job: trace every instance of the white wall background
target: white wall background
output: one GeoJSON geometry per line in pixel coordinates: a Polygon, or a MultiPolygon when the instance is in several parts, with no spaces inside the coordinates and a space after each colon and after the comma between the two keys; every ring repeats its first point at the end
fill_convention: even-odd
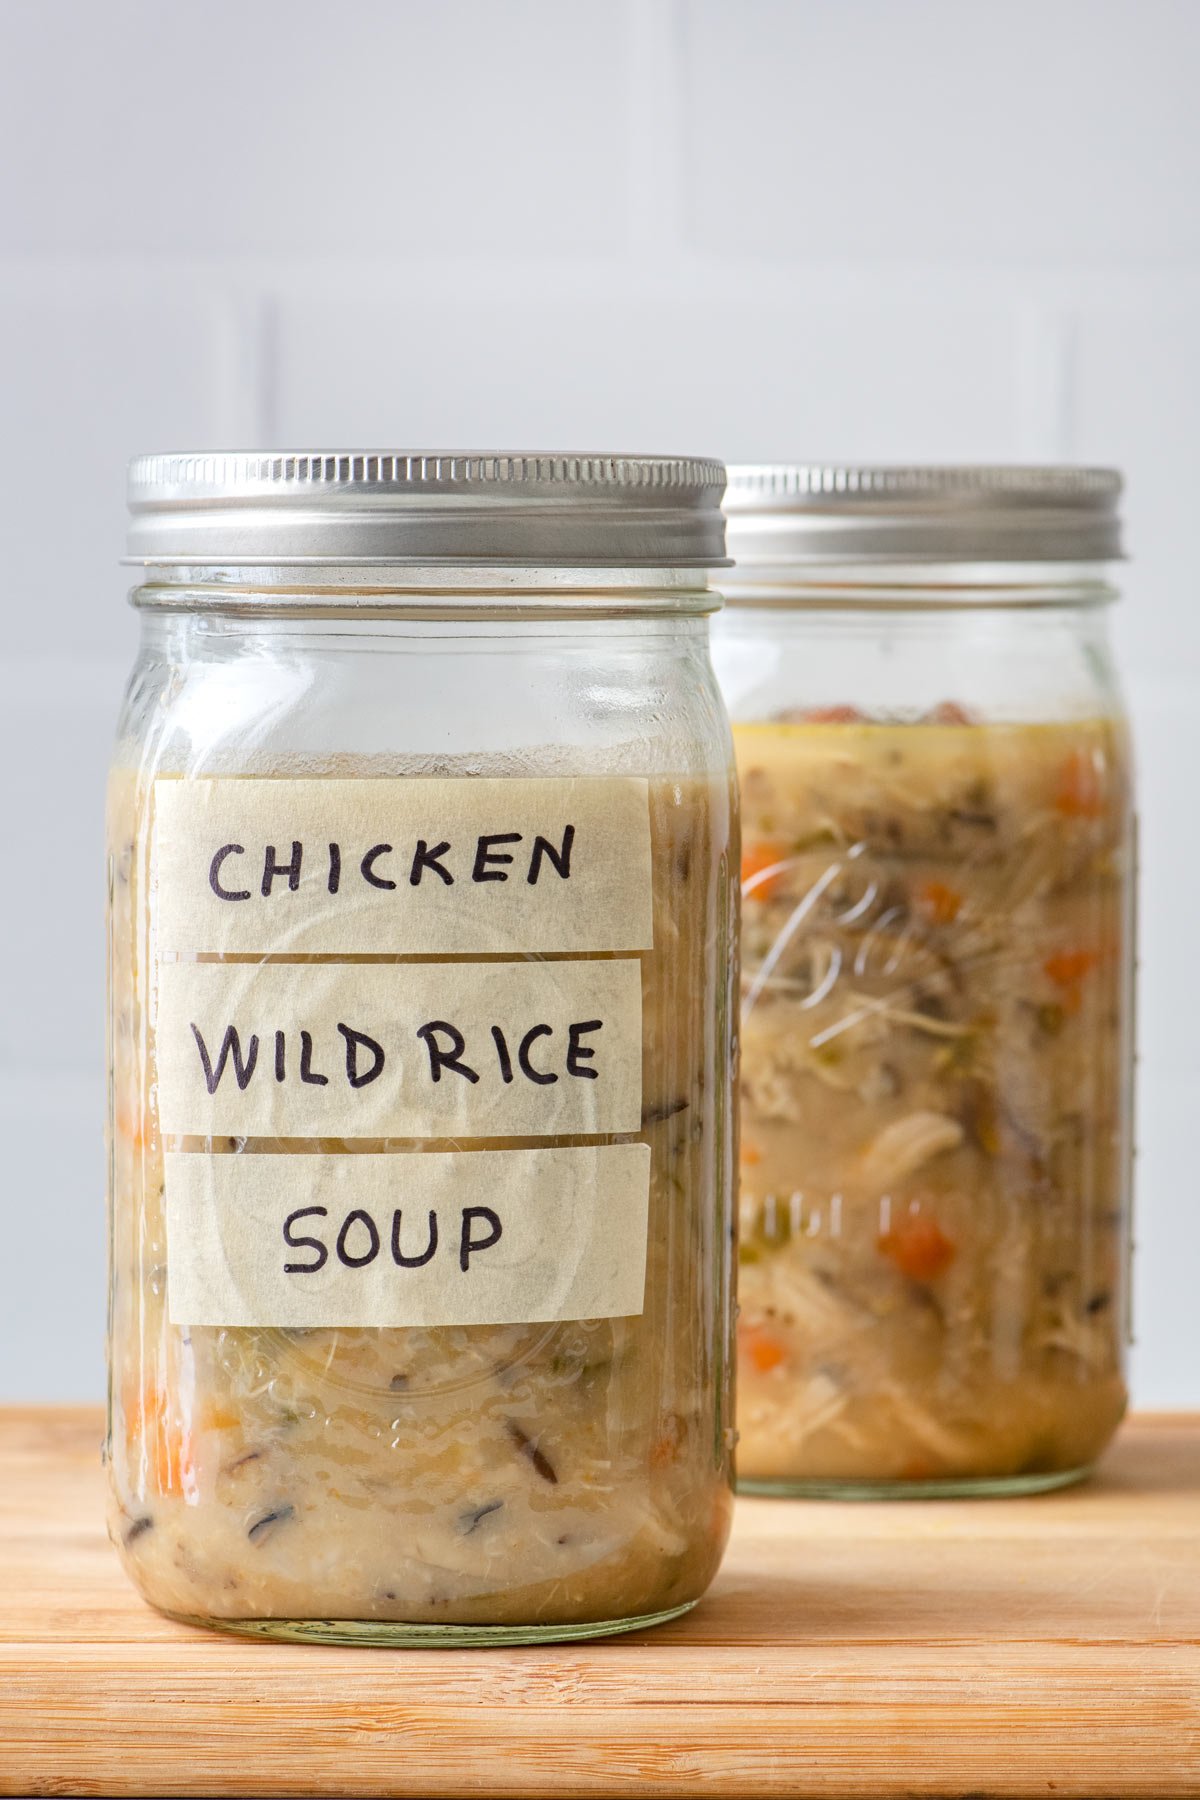
{"type": "Polygon", "coordinates": [[[1192,0],[326,0],[0,0],[0,761],[5,848],[0,904],[5,973],[0,1020],[0,1397],[84,1398],[101,1392],[103,1343],[101,795],[108,742],[135,636],[121,569],[124,462],[134,450],[256,444],[662,449],[749,458],[1100,459],[1126,468],[1131,562],[1118,642],[1140,737],[1144,822],[1143,973],[1136,1396],[1143,1405],[1200,1403],[1197,891],[1200,857],[1200,7],[1192,0]]]}

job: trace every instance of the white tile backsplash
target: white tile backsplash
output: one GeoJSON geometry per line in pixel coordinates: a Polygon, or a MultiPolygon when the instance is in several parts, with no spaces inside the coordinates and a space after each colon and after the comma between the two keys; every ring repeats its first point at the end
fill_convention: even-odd
{"type": "Polygon", "coordinates": [[[624,23],[620,6],[559,4],[554,0],[444,0],[433,6],[402,0],[357,0],[332,10],[325,0],[205,0],[203,5],[117,0],[94,6],[79,0],[0,6],[0,183],[8,247],[15,251],[249,256],[354,254],[400,259],[422,248],[454,256],[482,247],[511,255],[620,246],[626,226],[624,23]]]}
{"type": "Polygon", "coordinates": [[[292,293],[279,304],[277,432],[281,440],[389,441],[401,420],[404,441],[430,445],[515,444],[540,447],[691,450],[738,459],[795,456],[805,444],[827,457],[851,457],[869,440],[877,457],[955,459],[1014,456],[1020,449],[1020,419],[1012,375],[1019,341],[1016,313],[1001,302],[850,300],[659,294],[623,287],[599,299],[559,293],[537,301],[502,293],[394,294],[364,304],[348,333],[339,300],[292,293]]]}
{"type": "Polygon", "coordinates": [[[0,1093],[15,1079],[29,1075],[52,1085],[63,1075],[89,1077],[102,1069],[105,968],[104,903],[105,899],[104,810],[106,774],[126,672],[119,660],[57,662],[46,656],[5,665],[0,671],[0,798],[6,843],[16,849],[9,878],[0,883],[0,939],[9,945],[0,1010],[0,1093]]]}
{"type": "Polygon", "coordinates": [[[49,270],[35,284],[7,282],[0,261],[0,345],[4,345],[4,377],[0,417],[0,560],[5,571],[4,649],[7,657],[59,648],[67,656],[107,656],[132,647],[135,628],[122,603],[133,577],[122,568],[125,463],[137,449],[215,443],[227,428],[220,399],[226,336],[220,302],[182,293],[141,295],[135,287],[115,286],[103,276],[57,280],[49,270]]]}
{"type": "Polygon", "coordinates": [[[41,1074],[15,1077],[8,1073],[0,1086],[0,1127],[6,1146],[3,1198],[5,1247],[0,1263],[0,1400],[97,1401],[104,1395],[104,1337],[107,1300],[105,1242],[105,1156],[103,1140],[103,1079],[98,1075],[65,1075],[51,1081],[41,1074]]]}
{"type": "Polygon", "coordinates": [[[1139,1144],[1135,1179],[1133,1345],[1131,1360],[1131,1386],[1134,1404],[1144,1407],[1196,1407],[1198,1350],[1195,1292],[1196,1269],[1200,1266],[1200,1209],[1195,1204],[1194,1155],[1190,1125],[1200,1104],[1200,1079],[1195,1072],[1144,1069],[1139,1087],[1137,1124],[1139,1144]]]}
{"type": "Polygon", "coordinates": [[[10,1148],[5,1196],[15,1253],[0,1261],[0,1396],[69,1398],[100,1392],[103,1307],[100,807],[105,759],[135,632],[120,568],[123,463],[134,450],[250,441],[680,449],[727,456],[917,460],[1072,457],[1115,461],[1128,469],[1130,562],[1116,634],[1138,729],[1143,831],[1137,1398],[1141,1404],[1200,1404],[1200,1333],[1190,1288],[1198,1254],[1189,1122],[1200,1099],[1200,987],[1193,930],[1200,747],[1200,614],[1192,526],[1200,469],[1200,117],[1193,100],[1200,8],[1188,0],[1015,0],[1001,9],[936,0],[737,0],[445,0],[435,8],[409,0],[220,0],[164,7],[158,0],[0,5],[0,542],[6,600],[0,654],[0,798],[9,835],[41,866],[68,842],[75,878],[49,887],[0,883],[0,930],[11,951],[0,1016],[0,1124],[10,1148]],[[52,1266],[37,1253],[49,1220],[58,1249],[52,1266]]]}
{"type": "Polygon", "coordinates": [[[1200,138],[1195,125],[1195,74],[1200,51],[1200,8],[1184,0],[1007,0],[1004,5],[964,5],[958,0],[853,0],[839,5],[788,0],[694,0],[678,12],[684,64],[688,237],[702,245],[719,229],[728,247],[763,259],[949,261],[1125,262],[1137,258],[1182,262],[1200,252],[1200,210],[1178,204],[1200,181],[1200,138]]]}
{"type": "Polygon", "coordinates": [[[1080,309],[1072,352],[1070,454],[1075,458],[1114,461],[1124,468],[1128,483],[1126,514],[1131,561],[1124,578],[1129,601],[1117,618],[1117,636],[1126,667],[1140,674],[1200,674],[1200,560],[1196,552],[1196,498],[1200,490],[1200,284],[1192,274],[1165,291],[1120,293],[1080,309]]]}

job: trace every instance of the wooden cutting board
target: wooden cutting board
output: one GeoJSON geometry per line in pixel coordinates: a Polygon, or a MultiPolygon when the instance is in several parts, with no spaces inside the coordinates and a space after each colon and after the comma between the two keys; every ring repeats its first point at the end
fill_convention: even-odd
{"type": "Polygon", "coordinates": [[[582,1796],[1025,1796],[1200,1796],[1200,1417],[1173,1415],[1134,1419],[1090,1486],[1029,1500],[848,1505],[742,1501],[728,1560],[709,1598],[688,1618],[659,1630],[588,1645],[480,1652],[324,1649],[241,1641],[173,1625],[146,1608],[127,1585],[104,1536],[98,1413],[78,1410],[0,1410],[0,1794],[154,1795],[582,1796]]]}

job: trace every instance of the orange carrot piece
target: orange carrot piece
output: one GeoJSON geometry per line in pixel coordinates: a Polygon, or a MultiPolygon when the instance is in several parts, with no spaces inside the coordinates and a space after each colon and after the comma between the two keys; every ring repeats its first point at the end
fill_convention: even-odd
{"type": "Polygon", "coordinates": [[[649,1459],[651,1468],[663,1469],[677,1461],[681,1446],[682,1433],[677,1420],[670,1420],[665,1428],[656,1438],[652,1445],[649,1459]]]}
{"type": "Polygon", "coordinates": [[[786,1347],[764,1327],[739,1323],[738,1331],[739,1347],[757,1373],[765,1374],[780,1366],[787,1359],[786,1347]]]}
{"type": "Polygon", "coordinates": [[[933,707],[925,716],[927,722],[936,724],[965,726],[974,723],[972,714],[961,703],[951,700],[944,700],[933,707]]]}
{"type": "Polygon", "coordinates": [[[164,1496],[183,1495],[192,1473],[192,1450],[190,1433],[184,1425],[169,1416],[167,1394],[151,1382],[142,1393],[127,1397],[124,1406],[127,1436],[131,1444],[140,1444],[146,1453],[157,1491],[164,1496]]]}
{"type": "Polygon", "coordinates": [[[805,722],[819,724],[843,724],[863,722],[865,715],[856,707],[846,703],[804,709],[802,716],[805,722]]]}
{"type": "Polygon", "coordinates": [[[767,842],[759,842],[745,847],[741,865],[741,879],[743,896],[757,900],[768,900],[776,894],[786,872],[787,851],[783,845],[767,842]]]}
{"type": "Polygon", "coordinates": [[[1064,817],[1095,818],[1103,815],[1105,799],[1105,786],[1103,764],[1091,751],[1080,748],[1070,752],[1062,767],[1055,795],[1055,807],[1064,817]]]}
{"type": "Polygon", "coordinates": [[[129,1142],[136,1149],[144,1148],[145,1138],[140,1119],[135,1118],[131,1112],[121,1110],[116,1113],[114,1122],[117,1135],[129,1142]]]}
{"type": "Polygon", "coordinates": [[[1099,954],[1092,949],[1061,950],[1047,958],[1043,964],[1044,972],[1051,982],[1063,989],[1077,988],[1082,981],[1099,963],[1099,954]]]}
{"type": "Polygon", "coordinates": [[[964,903],[963,893],[948,884],[937,880],[929,880],[917,889],[916,898],[920,909],[927,919],[938,925],[950,924],[956,919],[964,903]]]}
{"type": "Polygon", "coordinates": [[[956,1255],[955,1246],[931,1216],[913,1212],[878,1239],[878,1248],[907,1278],[919,1282],[927,1282],[944,1273],[956,1255]]]}

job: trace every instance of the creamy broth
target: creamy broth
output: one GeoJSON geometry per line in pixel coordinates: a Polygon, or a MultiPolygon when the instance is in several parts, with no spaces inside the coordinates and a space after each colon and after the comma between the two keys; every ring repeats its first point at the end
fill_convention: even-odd
{"type": "MultiPolygon", "coordinates": [[[[384,1140],[185,1140],[165,1144],[158,1124],[154,1030],[155,913],[149,863],[149,791],[133,769],[117,768],[109,796],[112,1219],[111,1531],[132,1576],[148,1599],[174,1615],[216,1621],[327,1620],[489,1625],[567,1625],[660,1614],[693,1602],[709,1583],[722,1551],[730,1518],[728,1385],[723,1335],[729,1302],[728,1196],[733,1143],[727,1113],[727,1008],[732,955],[731,801],[725,784],[650,776],[654,949],[642,954],[642,1129],[602,1140],[648,1144],[651,1163],[645,1309],[637,1316],[514,1325],[314,1329],[172,1325],[168,1320],[164,1150],[210,1155],[392,1152],[399,1158],[449,1146],[384,1140]]],[[[394,774],[404,769],[340,765],[330,773],[394,774]]],[[[506,1148],[502,1140],[477,1139],[469,1149],[506,1148]]]]}
{"type": "Polygon", "coordinates": [[[914,1483],[1052,1474],[1086,1468],[1106,1443],[1122,1414],[1128,1232],[1131,835],[1127,748],[1119,726],[1098,718],[1071,724],[981,725],[949,705],[920,723],[870,722],[849,709],[734,727],[743,802],[742,1149],[739,1356],[739,1474],[753,1483],[914,1483]]]}

